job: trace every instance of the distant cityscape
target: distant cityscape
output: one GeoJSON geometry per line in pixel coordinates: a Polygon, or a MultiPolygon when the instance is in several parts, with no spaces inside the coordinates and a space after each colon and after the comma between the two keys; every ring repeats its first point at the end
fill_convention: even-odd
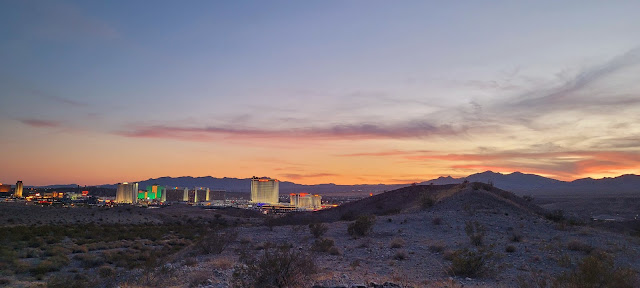
{"type": "Polygon", "coordinates": [[[169,187],[157,184],[149,185],[142,190],[138,182],[123,182],[117,184],[115,196],[97,195],[106,193],[90,193],[89,188],[81,189],[81,187],[56,189],[52,191],[47,188],[29,188],[25,191],[23,181],[17,181],[15,187],[9,184],[0,184],[0,197],[7,199],[4,201],[25,201],[29,203],[47,205],[71,205],[80,204],[114,206],[112,205],[122,205],[157,206],[176,204],[187,204],[193,206],[231,207],[259,210],[266,214],[271,213],[284,213],[292,211],[313,211],[338,206],[334,204],[323,205],[321,195],[306,193],[290,193],[287,199],[280,196],[279,185],[279,180],[266,177],[254,177],[250,179],[251,190],[249,199],[243,199],[239,197],[228,197],[226,191],[221,189],[212,189],[208,187],[169,187]]]}

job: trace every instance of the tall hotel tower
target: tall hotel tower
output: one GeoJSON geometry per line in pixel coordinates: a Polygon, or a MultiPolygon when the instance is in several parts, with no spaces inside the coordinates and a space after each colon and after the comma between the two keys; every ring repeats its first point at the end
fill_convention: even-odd
{"type": "Polygon", "coordinates": [[[279,190],[279,181],[276,179],[262,178],[258,178],[254,176],[251,180],[251,202],[256,203],[274,204],[278,204],[279,190]]]}
{"type": "Polygon", "coordinates": [[[23,192],[23,182],[21,181],[17,181],[15,190],[14,197],[18,198],[22,198],[23,192]]]}
{"type": "Polygon", "coordinates": [[[128,203],[133,204],[137,203],[138,195],[138,183],[129,183],[125,182],[123,183],[119,183],[117,188],[116,197],[116,203],[128,203]]]}

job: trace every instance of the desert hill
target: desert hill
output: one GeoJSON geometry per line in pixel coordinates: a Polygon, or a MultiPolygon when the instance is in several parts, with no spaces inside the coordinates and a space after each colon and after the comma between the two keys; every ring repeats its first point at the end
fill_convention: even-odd
{"type": "Polygon", "coordinates": [[[475,182],[471,183],[440,185],[414,185],[387,192],[344,204],[334,208],[311,212],[292,213],[276,220],[279,223],[294,223],[301,224],[313,222],[333,222],[341,220],[353,220],[362,215],[372,215],[381,216],[415,212],[423,209],[446,210],[460,210],[491,211],[495,213],[518,213],[542,216],[546,214],[546,210],[515,194],[492,186],[485,183],[475,182]]]}

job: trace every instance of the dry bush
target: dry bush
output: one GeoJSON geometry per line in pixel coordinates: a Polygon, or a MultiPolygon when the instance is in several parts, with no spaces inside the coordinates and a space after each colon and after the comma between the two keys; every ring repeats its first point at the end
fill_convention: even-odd
{"type": "Polygon", "coordinates": [[[436,217],[432,219],[432,224],[435,225],[441,225],[442,223],[442,218],[440,217],[436,217]]]}
{"type": "Polygon", "coordinates": [[[213,266],[217,269],[222,269],[224,270],[232,268],[235,262],[232,258],[228,257],[220,257],[213,259],[211,262],[213,266]]]}
{"type": "Polygon", "coordinates": [[[449,274],[454,276],[471,277],[473,278],[478,277],[486,276],[490,270],[489,268],[488,261],[489,255],[483,251],[476,251],[470,250],[466,249],[455,251],[452,256],[451,265],[448,270],[449,274]]]}
{"type": "Polygon", "coordinates": [[[287,249],[278,248],[280,249],[266,249],[260,258],[254,258],[253,255],[241,254],[241,260],[242,264],[236,266],[234,270],[232,282],[233,287],[293,287],[310,287],[310,275],[315,273],[316,267],[312,257],[305,254],[287,249]]]}
{"type": "Polygon", "coordinates": [[[471,243],[476,246],[481,246],[483,242],[483,240],[485,233],[485,227],[476,221],[470,222],[472,221],[466,221],[465,224],[465,231],[469,238],[471,243]]]}
{"type": "Polygon", "coordinates": [[[562,274],[555,279],[554,286],[559,287],[583,287],[587,288],[594,287],[606,287],[627,288],[638,287],[640,283],[638,280],[637,272],[631,269],[625,268],[615,268],[612,257],[604,253],[596,253],[592,255],[583,258],[574,271],[562,274]]]}
{"type": "Polygon", "coordinates": [[[114,276],[116,272],[114,268],[109,265],[104,265],[98,268],[98,275],[102,278],[106,278],[114,276]]]}
{"type": "Polygon", "coordinates": [[[88,247],[85,245],[74,245],[72,248],[72,253],[87,253],[88,251],[88,247]]]}
{"type": "Polygon", "coordinates": [[[394,260],[406,260],[408,257],[407,253],[405,251],[401,250],[400,250],[396,252],[393,257],[394,260]]]}
{"type": "Polygon", "coordinates": [[[190,273],[188,283],[189,283],[188,287],[207,287],[211,285],[212,284],[210,278],[211,276],[209,272],[205,271],[198,271],[194,273],[190,273]]]}
{"type": "Polygon", "coordinates": [[[184,260],[184,265],[190,267],[199,265],[198,264],[198,262],[195,257],[189,257],[184,260]]]}
{"type": "Polygon", "coordinates": [[[310,232],[315,238],[319,238],[323,236],[328,230],[328,226],[326,224],[320,223],[311,223],[310,225],[309,223],[309,228],[310,232]]]}
{"type": "Polygon", "coordinates": [[[592,252],[594,248],[590,245],[575,239],[570,241],[567,245],[567,249],[571,250],[572,251],[580,251],[588,254],[588,253],[592,252]]]}
{"type": "Polygon", "coordinates": [[[516,250],[515,246],[511,245],[509,245],[505,247],[505,252],[510,253],[512,253],[516,251],[516,250]]]}
{"type": "Polygon", "coordinates": [[[510,237],[511,238],[509,238],[511,242],[521,242],[522,240],[522,236],[521,234],[517,232],[513,232],[510,237]]]}
{"type": "Polygon", "coordinates": [[[96,284],[91,282],[86,275],[80,274],[71,275],[67,274],[60,274],[58,275],[54,275],[47,280],[46,287],[51,288],[81,288],[90,287],[96,284]]]}
{"type": "Polygon", "coordinates": [[[334,240],[332,239],[326,238],[322,238],[320,239],[316,239],[313,244],[311,248],[312,251],[319,252],[328,252],[333,246],[334,248],[334,240]]]}
{"type": "Polygon", "coordinates": [[[432,207],[436,202],[435,198],[427,193],[422,193],[422,194],[419,199],[420,205],[423,209],[427,209],[432,207]]]}
{"type": "Polygon", "coordinates": [[[238,232],[232,229],[229,229],[221,231],[211,231],[205,235],[202,239],[195,244],[203,254],[220,254],[237,238],[238,232]]]}
{"type": "Polygon", "coordinates": [[[547,274],[535,271],[536,270],[531,270],[530,274],[526,276],[524,275],[519,275],[516,279],[516,286],[519,288],[545,288],[549,287],[552,282],[552,278],[547,274]]]}
{"type": "Polygon", "coordinates": [[[446,247],[446,244],[442,241],[437,241],[430,244],[429,243],[428,249],[430,252],[435,253],[439,253],[443,252],[446,247]]]}
{"type": "Polygon", "coordinates": [[[367,238],[365,239],[363,239],[358,246],[355,247],[357,248],[369,248],[372,244],[372,243],[371,239],[367,238]]]}
{"type": "Polygon", "coordinates": [[[72,259],[80,261],[82,267],[85,268],[92,268],[97,267],[105,263],[103,258],[91,253],[83,253],[81,254],[76,254],[72,259]]]}
{"type": "Polygon", "coordinates": [[[557,261],[559,266],[564,268],[568,268],[571,267],[572,263],[571,257],[567,254],[565,253],[559,257],[557,261]]]}
{"type": "Polygon", "coordinates": [[[331,255],[337,256],[342,254],[340,250],[336,247],[334,246],[332,247],[328,250],[328,253],[331,255]]]}
{"type": "Polygon", "coordinates": [[[405,246],[405,241],[401,238],[395,238],[391,241],[390,246],[390,248],[394,248],[393,249],[397,248],[401,248],[405,246]]]}
{"type": "Polygon", "coordinates": [[[348,234],[355,238],[362,237],[367,235],[371,232],[376,219],[374,215],[362,215],[357,218],[354,222],[349,224],[347,230],[348,234]]]}

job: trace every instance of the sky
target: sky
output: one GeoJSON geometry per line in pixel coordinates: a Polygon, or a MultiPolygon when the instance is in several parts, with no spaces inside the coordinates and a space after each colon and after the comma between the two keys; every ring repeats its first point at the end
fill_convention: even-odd
{"type": "Polygon", "coordinates": [[[640,27],[640,1],[283,1],[34,1],[0,0],[0,153],[0,183],[24,181],[25,185],[67,184],[95,185],[168,176],[269,177],[305,184],[330,183],[342,184],[409,183],[450,175],[458,177],[484,171],[533,173],[561,180],[610,177],[640,172],[640,27]]]}

